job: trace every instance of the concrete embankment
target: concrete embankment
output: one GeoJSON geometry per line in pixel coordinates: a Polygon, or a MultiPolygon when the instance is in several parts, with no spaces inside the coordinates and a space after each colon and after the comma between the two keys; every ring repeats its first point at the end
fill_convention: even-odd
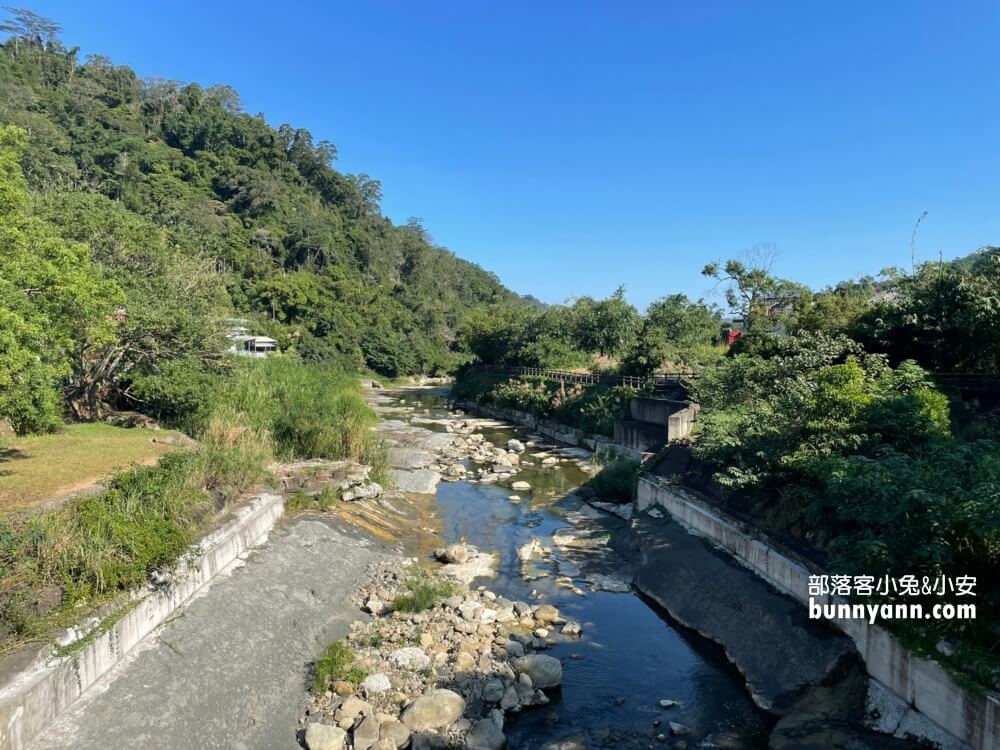
{"type": "Polygon", "coordinates": [[[231,519],[202,540],[194,557],[172,583],[146,593],[137,599],[133,608],[108,627],[94,627],[85,638],[80,630],[70,632],[64,640],[68,644],[79,637],[79,643],[69,655],[57,656],[52,646],[21,653],[20,658],[6,664],[0,688],[0,750],[19,750],[121,661],[133,648],[195,596],[212,580],[239,560],[245,552],[263,541],[283,511],[283,499],[275,495],[262,495],[249,501],[235,510],[231,519]]]}
{"type": "Polygon", "coordinates": [[[117,670],[46,729],[30,747],[37,748],[296,748],[294,728],[304,707],[310,662],[329,639],[343,636],[358,614],[349,597],[364,578],[366,569],[386,554],[372,543],[336,527],[334,518],[302,515],[280,526],[239,568],[213,582],[209,593],[191,602],[123,660],[117,670]]]}
{"type": "MultiPolygon", "coordinates": [[[[637,511],[659,506],[683,525],[657,521],[637,512],[628,532],[615,538],[614,546],[637,564],[636,587],[664,608],[673,618],[723,646],[729,658],[743,674],[757,705],[782,718],[770,740],[773,748],[904,747],[916,737],[948,750],[971,747],[982,750],[1000,747],[997,728],[1000,705],[994,697],[977,695],[957,685],[938,664],[915,657],[884,630],[854,621],[828,626],[809,621],[803,605],[809,571],[801,564],[719,518],[677,489],[662,488],[654,477],[642,480],[637,511]],[[711,546],[687,533],[685,528],[709,539],[711,546]]],[[[594,440],[576,430],[513,410],[476,404],[462,404],[471,410],[528,427],[548,436],[579,446],[594,440]]]]}
{"type": "MultiPolygon", "coordinates": [[[[1000,746],[1000,704],[994,696],[978,694],[959,685],[941,666],[912,654],[882,628],[853,620],[833,622],[840,638],[852,640],[870,678],[867,688],[866,722],[878,730],[902,738],[923,738],[942,748],[968,748],[992,750],[1000,746]]],[[[808,563],[764,539],[681,488],[649,476],[640,480],[636,521],[641,527],[650,509],[655,514],[667,514],[679,523],[664,535],[656,534],[657,540],[643,539],[642,546],[649,549],[649,569],[640,571],[636,585],[683,618],[686,605],[677,603],[675,594],[684,586],[673,579],[689,574],[681,551],[694,543],[725,551],[757,584],[774,587],[797,612],[795,617],[805,619],[809,576],[812,572],[808,563]],[[681,526],[699,538],[683,533],[681,526]]],[[[814,747],[866,747],[850,744],[837,725],[840,715],[822,725],[823,712],[805,695],[802,703],[779,723],[771,747],[786,749],[814,747]],[[804,741],[809,735],[815,738],[810,745],[804,741]]],[[[742,593],[732,592],[727,607],[731,618],[740,618],[742,593]]],[[[714,621],[709,628],[716,634],[730,630],[714,621]]],[[[737,646],[725,646],[732,657],[740,652],[737,646]]],[[[748,632],[753,632],[753,617],[745,620],[748,632]]],[[[738,665],[744,671],[753,659],[738,665]]],[[[736,632],[736,642],[748,637],[736,632]]]]}
{"type": "Polygon", "coordinates": [[[675,620],[722,645],[731,661],[740,669],[757,706],[779,716],[792,709],[810,686],[832,682],[861,664],[849,638],[807,618],[804,610],[788,597],[783,596],[728,558],[709,549],[675,523],[642,515],[633,519],[626,532],[615,536],[614,547],[635,563],[635,586],[665,609],[675,620]]]}
{"type": "Polygon", "coordinates": [[[631,560],[636,571],[634,586],[660,606],[676,621],[720,645],[744,678],[755,704],[781,719],[771,737],[769,746],[777,750],[828,750],[839,747],[854,750],[904,750],[913,744],[866,728],[864,722],[868,684],[861,659],[850,638],[821,623],[809,620],[803,607],[669,519],[639,514],[614,541],[614,548],[631,560]]]}

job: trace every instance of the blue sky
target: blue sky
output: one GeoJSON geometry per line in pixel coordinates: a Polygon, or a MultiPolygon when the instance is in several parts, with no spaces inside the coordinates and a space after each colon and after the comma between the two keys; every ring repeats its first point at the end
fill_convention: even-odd
{"type": "Polygon", "coordinates": [[[712,287],[698,272],[707,261],[736,256],[750,246],[769,242],[780,252],[776,273],[815,286],[909,262],[911,231],[922,210],[929,212],[917,235],[918,259],[952,258],[1000,240],[1000,78],[996,61],[1000,4],[992,1],[932,2],[521,2],[513,0],[302,2],[64,2],[23,0],[33,10],[62,22],[65,42],[130,65],[142,75],[236,86],[249,112],[263,112],[272,124],[290,122],[338,144],[341,170],[366,173],[382,181],[385,213],[398,222],[420,216],[436,242],[496,273],[510,287],[552,303],[583,294],[605,296],[621,283],[638,306],[677,290],[699,298],[712,287]]]}

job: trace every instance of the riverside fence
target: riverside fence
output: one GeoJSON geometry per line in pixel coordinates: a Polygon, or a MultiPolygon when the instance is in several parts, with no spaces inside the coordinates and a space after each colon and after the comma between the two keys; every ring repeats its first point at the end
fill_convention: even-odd
{"type": "Polygon", "coordinates": [[[603,375],[527,367],[507,367],[479,365],[476,370],[512,376],[535,376],[569,383],[592,384],[599,384],[613,386],[624,386],[641,389],[650,385],[655,389],[688,384],[698,375],[693,371],[681,371],[657,374],[649,376],[617,375],[603,375]]]}

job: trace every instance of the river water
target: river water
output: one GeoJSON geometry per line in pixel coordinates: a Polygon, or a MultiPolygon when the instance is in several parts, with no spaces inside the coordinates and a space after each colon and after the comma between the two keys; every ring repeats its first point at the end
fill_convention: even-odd
{"type": "MultiPolygon", "coordinates": [[[[515,478],[531,483],[532,491],[514,494],[507,486],[464,481],[440,483],[437,492],[437,514],[444,543],[463,541],[500,555],[497,578],[481,582],[508,599],[551,602],[567,617],[583,624],[583,638],[554,646],[549,652],[564,662],[563,684],[548,706],[526,710],[504,727],[511,747],[516,750],[538,748],[548,742],[573,737],[588,747],[631,748],[671,747],[682,738],[690,747],[765,748],[771,722],[753,706],[741,678],[718,646],[670,621],[664,614],[629,588],[627,564],[602,542],[622,528],[626,521],[586,505],[571,491],[589,478],[572,460],[544,468],[536,463],[522,468],[515,478]],[[522,565],[516,551],[534,538],[553,551],[546,559],[522,565]],[[557,547],[552,534],[569,529],[583,535],[584,547],[557,547]],[[667,725],[672,721],[687,726],[691,734],[673,737],[667,725]],[[665,709],[657,704],[664,698],[679,704],[665,709]]],[[[414,409],[407,417],[431,429],[445,429],[423,419],[448,415],[445,390],[410,390],[395,393],[414,409]]],[[[513,436],[525,442],[532,437],[513,425],[483,428],[486,439],[501,447],[513,436]]],[[[529,447],[523,457],[529,461],[538,451],[559,455],[560,447],[549,444],[529,447]]],[[[471,477],[476,465],[467,462],[471,477]]]]}

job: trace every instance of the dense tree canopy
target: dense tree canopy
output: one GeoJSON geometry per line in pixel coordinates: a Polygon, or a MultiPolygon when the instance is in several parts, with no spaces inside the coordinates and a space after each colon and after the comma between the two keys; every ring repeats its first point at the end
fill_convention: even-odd
{"type": "Polygon", "coordinates": [[[124,299],[120,286],[105,278],[91,260],[88,246],[64,240],[54,226],[28,213],[28,196],[19,161],[26,140],[24,132],[11,126],[0,128],[0,327],[0,417],[8,419],[17,431],[49,429],[57,424],[61,413],[57,379],[71,376],[73,363],[87,357],[84,352],[107,345],[115,336],[112,315],[116,304],[124,299]]]}
{"type": "MultiPolygon", "coordinates": [[[[14,11],[4,28],[10,36],[0,49],[0,121],[25,130],[20,160],[29,188],[43,197],[43,209],[64,236],[102,249],[108,269],[120,263],[114,253],[143,254],[170,278],[192,277],[200,286],[191,315],[201,315],[208,298],[216,306],[220,287],[239,315],[282,324],[280,330],[270,329],[285,348],[319,359],[400,374],[448,369],[467,357],[456,332],[473,312],[497,304],[522,304],[494,276],[434,245],[418,222],[396,227],[380,213],[381,186],[367,175],[346,175],[333,168],[337,147],[289,124],[274,128],[261,117],[244,113],[238,93],[228,86],[205,87],[164,80],[141,80],[131,69],[96,55],[81,63],[75,50],[61,45],[58,25],[25,11],[14,11]],[[135,238],[150,237],[152,247],[140,250],[135,238]]],[[[139,329],[139,316],[166,309],[166,298],[147,304],[133,274],[128,313],[139,329]]],[[[172,345],[161,337],[158,356],[193,333],[184,321],[175,321],[172,345]]],[[[174,285],[166,295],[185,291],[174,285]]]]}

